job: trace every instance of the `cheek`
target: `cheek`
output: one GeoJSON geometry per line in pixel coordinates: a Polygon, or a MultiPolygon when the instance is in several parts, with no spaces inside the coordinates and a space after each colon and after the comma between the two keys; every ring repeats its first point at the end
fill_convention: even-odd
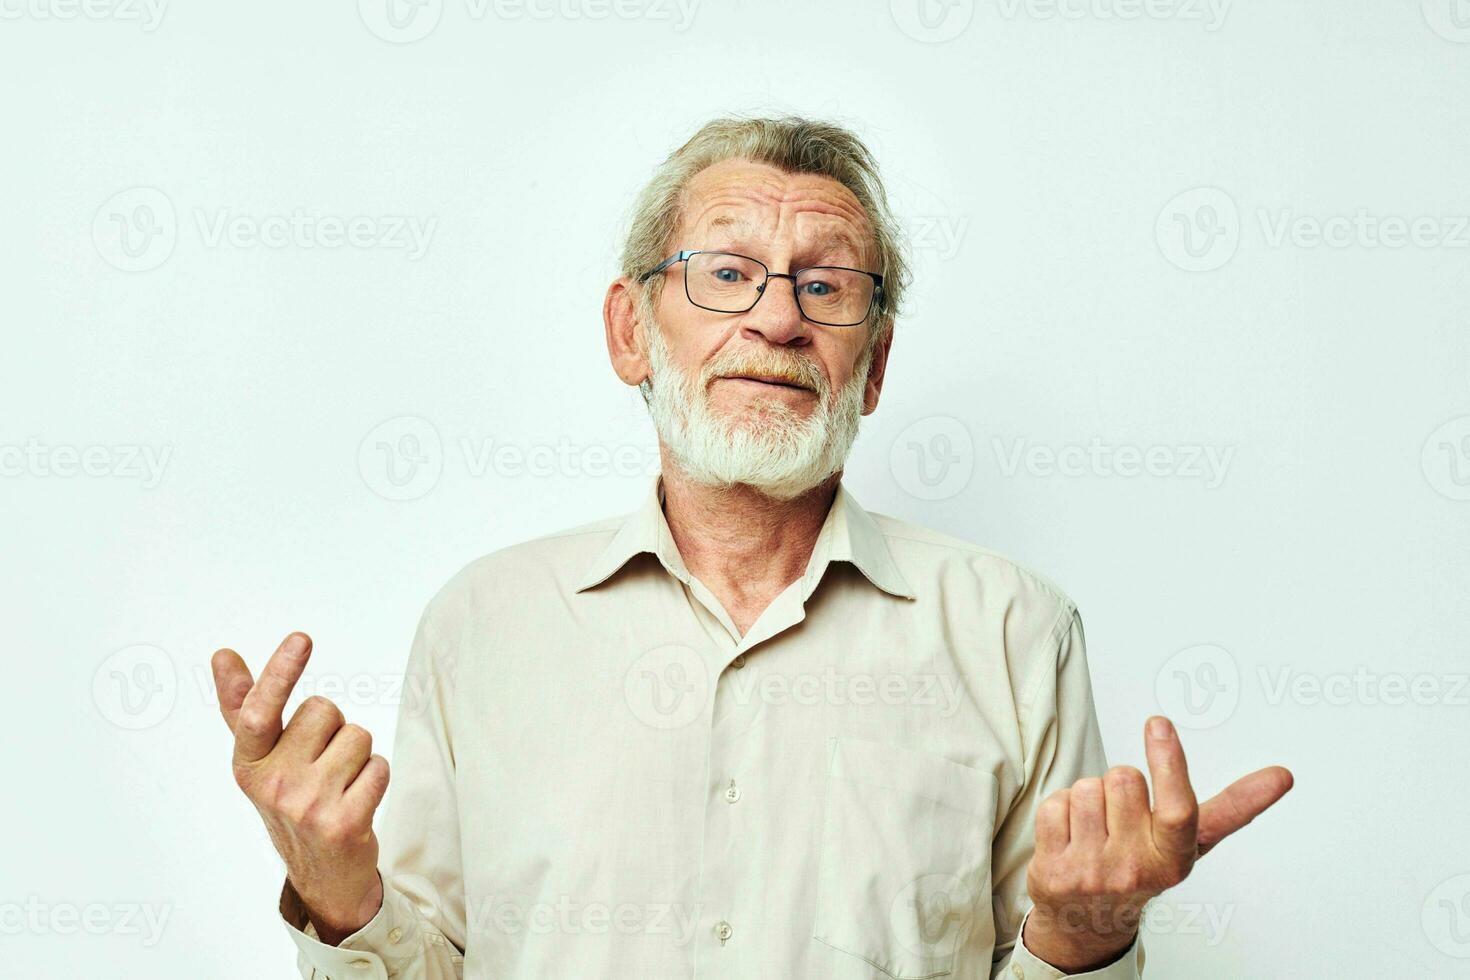
{"type": "Polygon", "coordinates": [[[697,349],[700,333],[698,324],[693,322],[688,308],[672,302],[666,295],[661,300],[656,312],[654,324],[660,335],[670,358],[675,364],[687,370],[692,360],[698,362],[701,355],[697,349]]]}
{"type": "Polygon", "coordinates": [[[860,342],[854,344],[850,342],[839,351],[834,351],[822,360],[833,390],[840,391],[860,375],[865,379],[869,365],[863,363],[864,344],[860,342]]]}

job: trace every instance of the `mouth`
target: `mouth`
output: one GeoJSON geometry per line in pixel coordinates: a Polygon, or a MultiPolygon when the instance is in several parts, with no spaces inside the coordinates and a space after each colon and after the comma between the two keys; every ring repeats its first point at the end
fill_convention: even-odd
{"type": "Polygon", "coordinates": [[[785,378],[765,375],[730,375],[724,376],[720,380],[736,381],[764,385],[769,387],[780,388],[802,392],[811,393],[813,389],[785,378]]]}

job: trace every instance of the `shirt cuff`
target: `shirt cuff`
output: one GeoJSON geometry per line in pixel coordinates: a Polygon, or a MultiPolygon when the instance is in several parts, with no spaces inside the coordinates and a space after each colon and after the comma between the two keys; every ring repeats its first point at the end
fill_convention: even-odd
{"type": "Polygon", "coordinates": [[[1039,958],[1026,947],[1023,939],[1026,920],[1030,914],[1029,908],[1019,928],[1010,959],[1009,973],[1005,980],[1060,980],[1064,978],[1084,978],[1088,980],[1139,980],[1142,974],[1145,956],[1141,941],[1141,931],[1136,935],[1132,944],[1118,959],[1104,967],[1084,973],[1072,974],[1065,973],[1039,958]]]}
{"type": "Polygon", "coordinates": [[[298,950],[297,962],[303,977],[351,977],[355,980],[387,980],[398,975],[410,965],[421,946],[420,918],[417,910],[407,898],[384,882],[383,904],[371,920],[335,947],[322,942],[298,894],[288,879],[284,883],[279,904],[279,911],[298,950]]]}

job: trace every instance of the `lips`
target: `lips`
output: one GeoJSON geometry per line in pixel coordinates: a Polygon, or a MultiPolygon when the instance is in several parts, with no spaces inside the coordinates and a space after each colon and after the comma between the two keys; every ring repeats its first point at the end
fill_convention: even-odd
{"type": "Polygon", "coordinates": [[[801,391],[812,391],[806,386],[783,377],[765,375],[726,375],[725,380],[738,380],[749,381],[801,391]]]}

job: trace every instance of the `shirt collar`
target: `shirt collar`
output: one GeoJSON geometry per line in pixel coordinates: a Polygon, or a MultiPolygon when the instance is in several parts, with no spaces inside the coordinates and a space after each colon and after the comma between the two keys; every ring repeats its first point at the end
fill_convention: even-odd
{"type": "MultiPolygon", "coordinates": [[[[804,577],[808,583],[804,591],[809,597],[830,561],[846,561],[854,565],[875,586],[892,595],[911,599],[916,597],[895,563],[882,532],[871,514],[864,510],[839,481],[832,505],[820,531],[804,577]]],[[[594,560],[575,586],[578,593],[604,582],[638,554],[653,553],[669,573],[688,586],[691,576],[678,551],[663,512],[664,491],[661,474],[656,477],[640,508],[627,516],[605,549],[594,560]]]]}

